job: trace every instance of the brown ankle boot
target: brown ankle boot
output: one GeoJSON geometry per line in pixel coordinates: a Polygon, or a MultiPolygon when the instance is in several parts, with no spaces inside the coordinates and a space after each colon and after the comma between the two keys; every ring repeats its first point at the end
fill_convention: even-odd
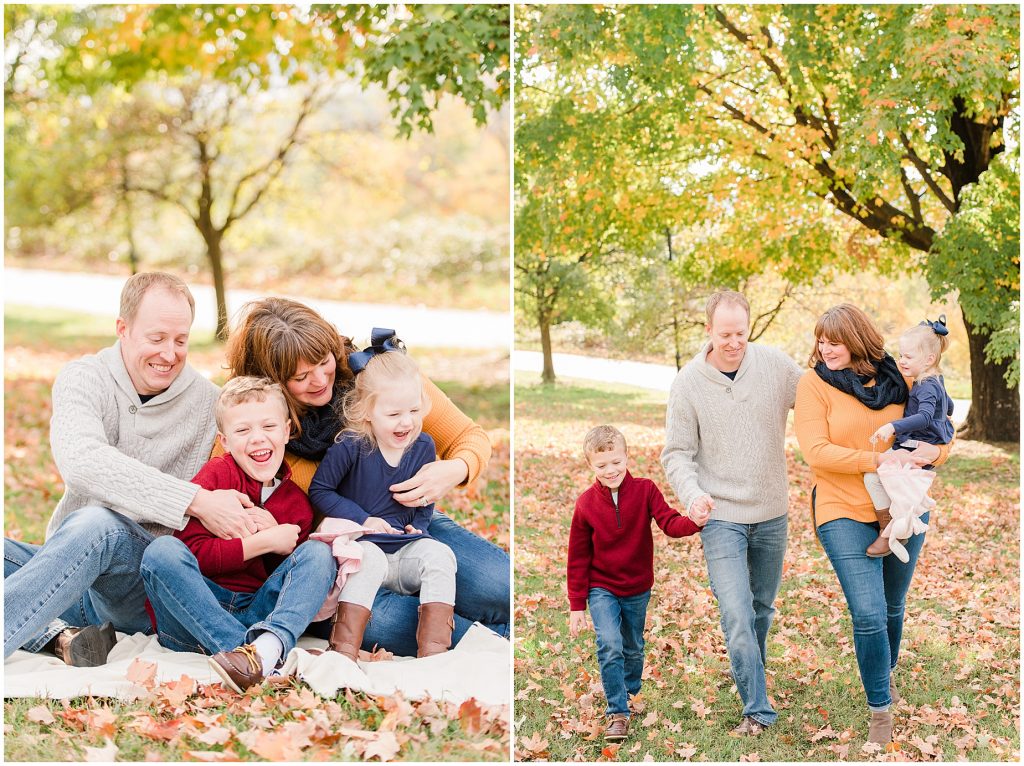
{"type": "Polygon", "coordinates": [[[890,711],[880,712],[876,712],[872,711],[869,725],[868,742],[876,743],[884,746],[889,744],[892,740],[892,715],[890,711]]]}
{"type": "MultiPolygon", "coordinates": [[[[874,558],[888,556],[892,552],[887,538],[883,537],[879,534],[875,541],[866,549],[866,556],[874,558]]],[[[879,526],[880,534],[892,520],[889,509],[875,511],[879,526]]]]}
{"type": "Polygon", "coordinates": [[[362,606],[346,602],[340,602],[333,620],[329,642],[329,648],[356,662],[366,627],[371,615],[370,610],[362,606]]]}
{"type": "Polygon", "coordinates": [[[417,657],[425,657],[445,652],[449,649],[454,628],[454,606],[439,602],[431,602],[420,605],[418,613],[419,619],[416,634],[416,639],[418,648],[417,657]]]}

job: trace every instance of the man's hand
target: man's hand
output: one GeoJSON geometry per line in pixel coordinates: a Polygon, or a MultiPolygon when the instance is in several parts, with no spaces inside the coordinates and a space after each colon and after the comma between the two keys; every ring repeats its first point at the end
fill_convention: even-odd
{"type": "Polygon", "coordinates": [[[580,611],[570,611],[569,627],[570,637],[574,638],[583,631],[589,630],[589,624],[586,611],[582,610],[580,611]]]}
{"type": "Polygon", "coordinates": [[[298,537],[300,530],[299,526],[294,524],[280,524],[261,532],[267,536],[271,552],[286,556],[292,553],[296,546],[298,537]]]}
{"type": "Polygon", "coordinates": [[[278,525],[278,523],[271,513],[264,508],[255,505],[246,510],[250,518],[257,524],[257,531],[261,531],[278,525]]]}
{"type": "Polygon", "coordinates": [[[223,539],[243,538],[257,532],[257,525],[246,510],[255,505],[245,494],[234,490],[217,490],[211,491],[200,488],[186,511],[187,514],[199,520],[208,531],[223,539]]]}
{"type": "Polygon", "coordinates": [[[705,494],[695,499],[689,507],[687,515],[698,526],[703,527],[710,518],[710,514],[714,509],[714,499],[709,495],[705,494]]]}
{"type": "Polygon", "coordinates": [[[393,527],[386,521],[378,517],[371,517],[366,518],[362,525],[370,529],[376,533],[393,535],[398,534],[402,534],[402,530],[393,527]]]}

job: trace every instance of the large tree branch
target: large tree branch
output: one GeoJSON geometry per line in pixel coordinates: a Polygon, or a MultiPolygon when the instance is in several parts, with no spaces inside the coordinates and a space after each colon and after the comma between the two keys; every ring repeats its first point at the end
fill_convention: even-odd
{"type": "Polygon", "coordinates": [[[910,204],[915,223],[924,224],[920,202],[920,196],[916,193],[911,184],[905,169],[901,164],[900,169],[901,182],[910,204]]]}
{"type": "Polygon", "coordinates": [[[950,213],[956,213],[955,201],[945,193],[935,180],[929,171],[928,165],[924,162],[913,148],[907,136],[901,130],[899,137],[907,153],[905,157],[912,163],[928,187],[950,213]]]}

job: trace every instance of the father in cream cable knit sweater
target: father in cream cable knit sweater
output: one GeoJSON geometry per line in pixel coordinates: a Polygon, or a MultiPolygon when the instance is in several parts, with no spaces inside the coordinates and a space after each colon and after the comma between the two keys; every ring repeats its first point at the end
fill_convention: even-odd
{"type": "Polygon", "coordinates": [[[707,304],[708,343],[677,375],[671,387],[666,416],[666,444],[661,457],[670,484],[689,514],[707,508],[712,514],[701,535],[711,587],[718,602],[733,676],[743,703],[742,721],[731,732],[737,736],[757,735],[777,719],[766,692],[766,640],[775,610],[772,606],[779,588],[787,538],[788,494],[784,441],[787,413],[794,406],[796,386],[803,371],[784,353],[771,347],[748,344],[750,306],[741,293],[725,291],[713,294],[707,304]]]}
{"type": "Polygon", "coordinates": [[[194,315],[194,300],[185,283],[173,275],[153,272],[134,275],[124,284],[116,327],[118,342],[95,355],[86,356],[63,367],[54,384],[50,439],[54,459],[66,489],[51,518],[42,547],[4,538],[4,657],[19,649],[39,651],[53,642],[56,653],[71,665],[102,665],[115,639],[114,629],[129,633],[151,631],[139,567],[143,551],[154,536],[182,529],[191,515],[224,540],[244,536],[257,528],[245,509],[253,504],[242,492],[204,490],[189,481],[208,458],[216,432],[213,409],[218,389],[186,363],[189,334],[194,315]]]}

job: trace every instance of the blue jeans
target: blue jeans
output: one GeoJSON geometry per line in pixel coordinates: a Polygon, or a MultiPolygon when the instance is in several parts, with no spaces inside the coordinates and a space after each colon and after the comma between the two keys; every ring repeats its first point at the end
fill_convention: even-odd
{"type": "Polygon", "coordinates": [[[337,566],[329,546],[319,541],[307,541],[298,546],[272,573],[256,593],[237,592],[226,589],[201,574],[196,558],[186,545],[176,538],[165,535],[153,541],[145,552],[141,566],[141,574],[155,614],[160,644],[170,649],[211,654],[232,650],[251,641],[261,632],[270,631],[281,641],[285,657],[322,605],[336,576],[337,566]]]}
{"type": "Polygon", "coordinates": [[[775,612],[773,604],[781,583],[782,566],[787,543],[788,517],[784,515],[764,522],[743,524],[714,520],[709,521],[703,529],[701,535],[711,588],[719,604],[721,624],[730,661],[732,675],[743,704],[742,716],[754,719],[765,726],[775,722],[777,714],[768,700],[766,687],[767,637],[775,612]]]}
{"type": "MultiPolygon", "coordinates": [[[[506,552],[480,537],[466,530],[446,515],[435,511],[428,529],[430,536],[449,547],[455,555],[457,563],[453,646],[459,641],[475,621],[506,638],[510,632],[510,559],[506,552]]],[[[401,656],[416,656],[415,636],[418,620],[419,597],[414,595],[400,595],[382,588],[374,600],[371,617],[363,638],[363,648],[371,651],[376,645],[401,656]]],[[[312,624],[308,633],[326,639],[330,632],[330,620],[312,624]]]]}
{"type": "Polygon", "coordinates": [[[602,588],[591,588],[588,595],[588,603],[596,635],[598,660],[602,682],[607,702],[607,715],[623,714],[629,717],[628,696],[639,694],[644,663],[644,631],[647,607],[651,594],[649,590],[641,594],[627,597],[619,597],[602,588]]]}
{"type": "MultiPolygon", "coordinates": [[[[896,666],[903,627],[906,597],[921,549],[924,543],[925,534],[914,535],[905,543],[910,560],[905,564],[894,555],[878,558],[867,557],[865,550],[878,537],[879,525],[841,518],[823,524],[817,528],[817,534],[840,582],[852,620],[856,657],[869,708],[885,710],[892,702],[889,687],[890,671],[896,666]]],[[[926,524],[931,514],[926,513],[921,518],[926,524]]]]}
{"type": "Polygon", "coordinates": [[[4,658],[19,649],[37,652],[65,627],[98,624],[108,621],[119,631],[126,633],[152,632],[144,607],[146,594],[138,571],[143,552],[153,538],[151,534],[135,522],[120,514],[100,506],[87,506],[71,513],[52,536],[42,546],[4,539],[4,658]]]}

